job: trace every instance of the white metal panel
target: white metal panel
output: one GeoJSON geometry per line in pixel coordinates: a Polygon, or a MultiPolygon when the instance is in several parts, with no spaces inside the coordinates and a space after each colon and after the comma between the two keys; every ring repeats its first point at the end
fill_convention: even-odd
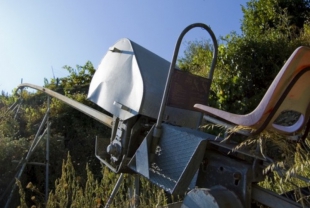
{"type": "Polygon", "coordinates": [[[135,115],[139,112],[143,96],[143,81],[140,72],[130,40],[126,39],[120,39],[112,48],[117,48],[113,51],[108,51],[99,66],[91,82],[88,95],[88,99],[100,106],[104,109],[123,120],[125,120],[135,115]]]}
{"type": "MultiPolygon", "coordinates": [[[[112,46],[103,59],[96,72],[91,82],[88,95],[88,99],[95,103],[107,111],[123,120],[126,120],[138,114],[147,116],[156,119],[158,115],[161,102],[165,86],[170,63],[166,60],[128,39],[125,38],[120,40],[112,46]]],[[[170,107],[167,106],[164,117],[166,122],[172,123],[176,125],[186,126],[192,128],[196,127],[200,117],[200,113],[192,111],[170,107]]]]}

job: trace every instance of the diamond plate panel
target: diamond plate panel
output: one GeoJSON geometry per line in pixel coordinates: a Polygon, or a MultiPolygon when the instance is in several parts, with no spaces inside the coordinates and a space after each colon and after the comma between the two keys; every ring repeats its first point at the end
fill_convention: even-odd
{"type": "MultiPolygon", "coordinates": [[[[198,169],[204,154],[208,138],[213,140],[213,136],[195,130],[164,124],[162,126],[162,135],[159,142],[154,159],[149,166],[149,180],[163,189],[172,194],[182,194],[187,190],[198,169]]],[[[138,172],[136,168],[131,166],[131,168],[138,172]]]]}

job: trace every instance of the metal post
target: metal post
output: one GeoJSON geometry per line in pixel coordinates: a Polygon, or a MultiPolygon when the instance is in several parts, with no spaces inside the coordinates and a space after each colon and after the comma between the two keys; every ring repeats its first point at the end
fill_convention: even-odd
{"type": "Polygon", "coordinates": [[[113,200],[119,188],[121,183],[122,183],[123,179],[123,173],[121,173],[115,186],[105,206],[105,208],[109,208],[109,207],[113,200]]]}
{"type": "Polygon", "coordinates": [[[130,207],[131,208],[135,208],[139,207],[139,203],[140,189],[140,184],[139,175],[137,174],[130,178],[133,179],[134,183],[131,185],[130,186],[128,190],[129,194],[130,204],[129,203],[130,207]]]}
{"type": "Polygon", "coordinates": [[[140,193],[140,178],[138,174],[136,174],[135,177],[135,182],[134,197],[134,208],[139,207],[139,205],[140,199],[139,201],[140,193]]]}
{"type": "MultiPolygon", "coordinates": [[[[21,106],[23,101],[22,97],[20,97],[19,104],[16,105],[16,107],[14,107],[14,111],[17,106],[17,109],[14,116],[14,120],[16,120],[18,112],[19,112],[20,108],[20,106],[21,106]]],[[[23,89],[21,89],[21,94],[22,96],[23,89]]]]}
{"type": "Polygon", "coordinates": [[[46,171],[45,188],[45,203],[47,204],[48,199],[49,187],[49,150],[50,134],[50,124],[49,120],[50,108],[50,96],[48,96],[47,101],[48,114],[47,117],[47,130],[46,147],[46,171]]]}

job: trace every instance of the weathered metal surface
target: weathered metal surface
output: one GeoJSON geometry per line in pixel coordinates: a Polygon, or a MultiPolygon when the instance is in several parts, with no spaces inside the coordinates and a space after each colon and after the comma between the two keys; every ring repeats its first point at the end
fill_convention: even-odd
{"type": "MultiPolygon", "coordinates": [[[[148,171],[144,168],[143,168],[145,164],[149,162],[148,154],[144,153],[146,148],[148,148],[150,144],[146,144],[139,147],[137,151],[139,153],[134,156],[129,165],[133,170],[143,175],[155,184],[172,194],[183,194],[188,188],[197,171],[205,151],[207,143],[207,139],[214,139],[214,136],[190,129],[164,124],[162,126],[162,136],[157,147],[154,156],[150,155],[150,163],[148,171]],[[139,154],[141,147],[141,151],[145,154],[139,154]],[[144,173],[148,172],[148,174],[144,173]]],[[[144,142],[152,142],[145,139],[144,142]]],[[[152,135],[152,132],[148,133],[152,135]]]]}
{"type": "MultiPolygon", "coordinates": [[[[161,101],[159,111],[155,128],[155,133],[159,132],[161,127],[161,123],[165,120],[164,116],[165,116],[167,100],[169,89],[171,86],[171,78],[172,78],[175,71],[177,59],[181,43],[185,34],[194,28],[200,28],[206,30],[209,34],[210,35],[213,42],[214,47],[213,56],[208,76],[211,85],[211,83],[216,63],[217,62],[218,46],[216,38],[211,28],[206,25],[202,23],[195,23],[188,26],[182,31],[177,40],[174,51],[172,60],[169,69],[166,80],[165,87],[161,101]]],[[[202,114],[199,114],[198,122],[196,124],[195,128],[196,128],[201,124],[202,114]]],[[[186,114],[181,117],[184,119],[189,119],[186,114]]],[[[161,136],[159,135],[155,135],[153,136],[158,138],[161,136]]],[[[209,88],[207,91],[209,92],[209,88]]]]}
{"type": "Polygon", "coordinates": [[[257,172],[253,173],[252,169],[252,165],[240,160],[235,159],[230,157],[223,152],[223,154],[215,153],[217,152],[208,151],[205,156],[204,161],[204,166],[200,169],[197,181],[197,186],[208,188],[219,185],[223,186],[232,191],[237,195],[242,203],[246,207],[250,207],[251,201],[251,190],[252,182],[254,182],[255,177],[261,173],[257,172]]]}
{"type": "Polygon", "coordinates": [[[246,146],[238,148],[236,148],[238,144],[236,143],[230,143],[230,141],[224,142],[219,141],[223,139],[224,138],[220,138],[216,141],[212,141],[211,143],[216,146],[227,149],[229,151],[231,151],[235,153],[240,153],[249,157],[255,158],[261,160],[261,161],[265,161],[266,159],[260,152],[256,151],[254,151],[250,149],[246,146]]]}
{"type": "Polygon", "coordinates": [[[168,97],[167,98],[167,105],[170,106],[183,109],[191,110],[195,111],[194,106],[197,103],[202,103],[207,104],[211,80],[206,78],[191,74],[187,72],[179,70],[174,70],[171,80],[168,97]]]}
{"type": "Polygon", "coordinates": [[[186,196],[181,207],[182,208],[242,208],[243,206],[239,199],[238,198],[235,194],[224,187],[220,186],[215,186],[217,187],[212,187],[211,189],[201,188],[196,188],[190,191],[186,196]]]}
{"type": "Polygon", "coordinates": [[[114,166],[110,165],[110,161],[109,159],[110,157],[106,150],[110,140],[108,139],[110,138],[96,138],[95,149],[95,155],[97,159],[105,165],[111,170],[116,173],[117,171],[117,170],[114,166]]]}
{"type": "Polygon", "coordinates": [[[303,206],[289,199],[279,195],[269,190],[267,190],[263,188],[256,185],[252,185],[252,199],[256,201],[269,207],[273,207],[290,208],[300,208],[303,206]]]}
{"type": "MultiPolygon", "coordinates": [[[[124,38],[113,45],[102,60],[91,82],[87,98],[123,121],[137,115],[142,115],[153,118],[157,118],[165,86],[165,82],[170,64],[169,62],[148,50],[128,39],[124,38]]],[[[166,109],[164,120],[171,123],[192,128],[196,127],[201,114],[198,112],[179,109],[171,107],[166,109]]]]}
{"type": "Polygon", "coordinates": [[[148,178],[150,177],[149,173],[150,163],[149,165],[150,160],[149,155],[150,157],[149,150],[151,145],[151,141],[153,133],[154,127],[152,127],[145,139],[142,142],[140,146],[137,150],[135,155],[136,159],[136,160],[133,159],[136,171],[145,177],[148,178]]]}
{"type": "Polygon", "coordinates": [[[165,205],[167,206],[160,207],[160,206],[157,208],[180,208],[181,207],[183,202],[181,201],[179,202],[172,203],[165,205]]]}

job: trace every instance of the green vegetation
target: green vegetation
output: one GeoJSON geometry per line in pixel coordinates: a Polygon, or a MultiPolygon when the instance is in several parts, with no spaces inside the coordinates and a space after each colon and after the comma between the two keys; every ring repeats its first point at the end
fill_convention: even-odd
{"type": "MultiPolygon", "coordinates": [[[[89,164],[89,170],[93,171],[97,178],[101,177],[101,165],[95,157],[94,150],[95,137],[109,137],[110,129],[102,125],[93,119],[55,99],[51,99],[50,112],[51,131],[50,152],[50,188],[54,189],[54,181],[61,176],[62,161],[66,156],[69,150],[78,176],[83,178],[87,178],[85,170],[86,164],[89,164]]],[[[0,185],[1,195],[3,194],[10,181],[14,179],[16,163],[11,163],[12,159],[18,161],[26,156],[28,150],[37,132],[42,121],[43,117],[47,110],[47,96],[41,92],[31,93],[23,90],[21,94],[22,100],[22,104],[19,110],[12,105],[16,102],[20,102],[17,96],[8,96],[4,94],[0,97],[1,116],[0,125],[1,128],[0,133],[1,138],[0,143],[1,176],[0,185]],[[14,107],[9,111],[10,105],[14,107]]],[[[90,80],[95,70],[92,63],[88,62],[83,66],[77,66],[76,69],[67,66],[63,67],[70,72],[68,77],[57,79],[52,79],[49,83],[45,81],[45,87],[52,89],[82,103],[87,104],[94,108],[98,108],[86,99],[86,95],[90,80]]],[[[27,165],[21,180],[21,184],[25,187],[28,182],[32,182],[40,191],[44,190],[45,168],[41,166],[27,165]]],[[[45,138],[40,142],[30,158],[30,162],[45,162],[45,138]]],[[[26,192],[26,196],[29,207],[32,203],[27,196],[32,193],[26,192]]]]}
{"type": "MultiPolygon", "coordinates": [[[[117,180],[116,175],[105,167],[102,170],[102,179],[97,181],[87,165],[86,167],[86,175],[87,173],[86,181],[76,174],[72,161],[72,159],[69,154],[67,160],[63,161],[62,168],[61,177],[55,181],[55,190],[50,192],[48,202],[46,207],[51,208],[60,208],[69,207],[73,208],[88,207],[103,207],[106,203],[112,191],[113,187],[117,180]]],[[[164,191],[142,178],[140,179],[141,185],[143,188],[140,198],[134,196],[130,197],[128,191],[130,189],[134,189],[134,177],[130,175],[125,175],[119,191],[110,207],[129,207],[129,205],[134,203],[135,200],[139,201],[140,207],[154,207],[154,205],[166,205],[166,197],[164,191]]],[[[32,193],[31,199],[35,204],[36,207],[44,207],[44,200],[41,193],[35,185],[29,182],[25,188],[32,193]]],[[[21,203],[21,208],[27,208],[25,193],[19,181],[18,183],[20,187],[21,203]]]]}
{"type": "MultiPolygon", "coordinates": [[[[220,38],[219,54],[210,97],[210,105],[232,112],[243,114],[252,111],[261,99],[271,82],[292,52],[300,45],[310,46],[310,0],[250,0],[242,9],[244,16],[241,26],[242,34],[232,33],[220,38]]],[[[109,138],[110,129],[56,99],[51,99],[51,130],[50,193],[47,207],[101,207],[106,203],[118,176],[102,166],[94,155],[95,136],[109,138]]],[[[9,109],[15,102],[19,102],[18,97],[1,92],[0,98],[0,194],[4,193],[5,189],[14,176],[17,163],[11,163],[12,160],[19,160],[25,156],[47,109],[46,102],[46,95],[40,92],[31,93],[24,90],[21,95],[23,102],[18,112],[16,108],[9,109]]],[[[69,76],[61,78],[45,79],[44,86],[94,108],[104,111],[85,99],[90,81],[95,71],[92,63],[88,62],[84,65],[73,67],[66,66],[63,68],[69,72],[69,76]]],[[[44,167],[27,165],[22,178],[18,182],[21,198],[20,202],[15,198],[20,207],[41,207],[45,205],[43,196],[45,171],[44,167]]],[[[189,43],[184,55],[179,61],[179,66],[183,69],[202,76],[206,75],[212,59],[212,46],[208,40],[189,43]]],[[[268,147],[291,147],[292,149],[281,149],[285,154],[291,157],[280,158],[277,165],[288,166],[294,164],[288,173],[298,173],[306,177],[310,177],[309,164],[309,155],[297,145],[290,145],[278,142],[277,136],[269,132],[264,132],[260,135],[267,139],[268,147]]],[[[153,207],[157,205],[165,205],[167,200],[164,192],[141,178],[143,193],[139,200],[142,207],[153,207]]],[[[295,184],[301,187],[308,185],[292,180],[287,180],[275,172],[273,177],[267,178],[261,185],[278,193],[283,193],[296,188],[295,184]]],[[[133,179],[126,174],[121,190],[112,206],[117,207],[126,206],[134,200],[128,196],[128,188],[133,186],[133,179]]],[[[45,145],[43,140],[29,160],[37,162],[45,162],[45,145]]],[[[274,149],[268,149],[271,154],[274,149]]]]}
{"type": "MultiPolygon", "coordinates": [[[[50,108],[51,133],[50,148],[50,182],[49,186],[51,191],[49,197],[47,207],[102,207],[107,201],[119,176],[103,167],[95,156],[94,147],[96,136],[109,139],[111,130],[93,119],[55,99],[51,99],[50,108]],[[68,151],[70,154],[67,159],[68,151]]],[[[9,184],[14,178],[17,163],[11,163],[12,159],[18,161],[26,156],[28,150],[36,134],[43,117],[47,110],[47,96],[41,92],[31,93],[23,90],[21,95],[23,99],[21,107],[17,113],[17,108],[9,110],[14,103],[19,101],[17,97],[4,95],[0,99],[1,106],[0,135],[0,158],[1,182],[1,196],[9,184]]],[[[70,72],[68,77],[57,79],[53,79],[49,82],[45,81],[45,87],[52,89],[71,98],[101,111],[103,111],[85,98],[91,78],[95,70],[89,61],[83,66],[77,66],[76,69],[67,66],[63,67],[70,72]]],[[[27,165],[22,177],[18,183],[20,195],[20,207],[45,207],[44,197],[45,177],[45,167],[31,165],[27,165]]],[[[166,204],[166,197],[164,192],[144,179],[140,179],[143,192],[138,202],[144,207],[154,207],[154,204],[162,205],[166,204]]],[[[133,186],[133,177],[125,174],[121,190],[110,207],[122,207],[127,206],[135,200],[129,197],[128,188],[133,186]]],[[[29,162],[45,162],[45,143],[44,137],[31,156],[29,162]]],[[[11,206],[17,206],[19,196],[14,196],[11,206]]],[[[4,205],[5,199],[0,205],[4,205]]]]}
{"type": "MultiPolygon", "coordinates": [[[[240,114],[245,114],[251,112],[256,107],[280,69],[288,58],[297,47],[302,46],[310,46],[310,1],[304,0],[293,1],[281,0],[251,0],[242,9],[244,16],[241,27],[243,34],[237,34],[233,32],[226,36],[220,38],[218,62],[216,68],[209,102],[211,106],[235,113],[240,114]]],[[[247,145],[256,148],[256,144],[260,141],[264,141],[261,146],[267,153],[275,158],[275,164],[266,168],[266,172],[273,171],[267,179],[259,185],[281,194],[301,187],[308,187],[308,184],[296,179],[289,177],[298,174],[308,178],[310,173],[309,166],[310,153],[298,144],[292,144],[279,135],[272,132],[265,132],[253,137],[249,138],[241,143],[240,146],[247,145]],[[287,170],[286,172],[277,172],[279,166],[287,170]]],[[[179,66],[183,69],[202,76],[206,75],[212,59],[212,45],[208,40],[196,42],[190,42],[184,55],[179,61],[179,66]]],[[[244,127],[236,127],[240,129],[232,129],[231,134],[244,127]]],[[[206,125],[214,129],[214,125],[206,125]]],[[[297,193],[297,198],[300,198],[301,194],[297,193]]],[[[306,144],[308,147],[308,138],[306,144]]]]}
{"type": "MultiPolygon", "coordinates": [[[[287,59],[299,45],[310,46],[310,2],[305,0],[297,1],[275,0],[252,0],[247,3],[247,6],[242,8],[244,15],[242,22],[242,34],[232,33],[220,38],[219,50],[219,54],[213,82],[210,100],[210,105],[231,112],[243,114],[252,111],[257,105],[272,81],[287,59]],[[292,11],[287,7],[291,1],[292,6],[297,2],[301,4],[298,6],[304,8],[302,12],[296,12],[292,7],[292,11]]],[[[179,61],[179,66],[183,69],[194,73],[203,76],[207,75],[212,57],[212,45],[208,40],[189,43],[184,55],[179,61]]]]}

